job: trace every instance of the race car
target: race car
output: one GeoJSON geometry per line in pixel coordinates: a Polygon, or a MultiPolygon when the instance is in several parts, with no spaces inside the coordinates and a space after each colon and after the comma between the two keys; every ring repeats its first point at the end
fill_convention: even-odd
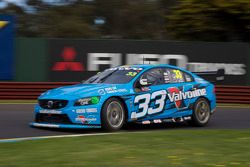
{"type": "Polygon", "coordinates": [[[180,122],[185,121],[196,126],[205,126],[209,121],[211,116],[216,108],[216,98],[214,85],[195,74],[178,67],[164,64],[162,65],[143,64],[139,65],[121,66],[110,68],[93,76],[87,80],[79,84],[61,87],[42,93],[38,99],[38,103],[35,107],[34,113],[35,121],[31,123],[31,126],[38,127],[61,128],[103,128],[110,131],[115,131],[121,129],[125,123],[129,122],[143,124],[174,122],[180,122]]]}

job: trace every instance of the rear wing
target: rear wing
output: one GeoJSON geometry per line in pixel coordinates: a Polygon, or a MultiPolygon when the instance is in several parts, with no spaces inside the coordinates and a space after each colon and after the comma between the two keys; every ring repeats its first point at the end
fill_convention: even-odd
{"type": "Polygon", "coordinates": [[[201,72],[191,72],[205,79],[206,80],[207,80],[214,83],[222,81],[225,79],[225,69],[218,69],[217,71],[213,71],[201,72]]]}

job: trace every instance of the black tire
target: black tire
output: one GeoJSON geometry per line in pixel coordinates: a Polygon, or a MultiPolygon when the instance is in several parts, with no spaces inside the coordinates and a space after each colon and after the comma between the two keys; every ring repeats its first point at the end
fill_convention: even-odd
{"type": "Polygon", "coordinates": [[[192,119],[190,123],[194,126],[201,127],[205,126],[209,122],[211,114],[211,111],[209,102],[204,98],[199,98],[196,102],[193,108],[193,110],[192,119]]]}
{"type": "Polygon", "coordinates": [[[117,131],[121,129],[124,124],[125,120],[125,108],[123,104],[119,99],[115,98],[109,98],[105,103],[102,109],[101,115],[102,127],[104,129],[108,131],[117,131]]]}

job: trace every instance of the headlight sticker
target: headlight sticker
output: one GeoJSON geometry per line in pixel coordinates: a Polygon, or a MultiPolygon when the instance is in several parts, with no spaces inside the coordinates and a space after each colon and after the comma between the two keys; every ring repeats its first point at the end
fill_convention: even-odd
{"type": "Polygon", "coordinates": [[[100,99],[100,97],[98,96],[94,96],[92,97],[88,97],[79,99],[75,102],[74,106],[82,106],[95,104],[99,103],[100,99]]]}

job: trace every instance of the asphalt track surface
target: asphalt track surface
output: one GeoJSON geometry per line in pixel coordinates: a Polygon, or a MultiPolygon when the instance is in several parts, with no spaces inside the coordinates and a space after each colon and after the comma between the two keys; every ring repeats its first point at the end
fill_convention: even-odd
{"type": "MultiPolygon", "coordinates": [[[[77,134],[104,133],[101,129],[92,129],[70,130],[54,129],[36,128],[32,128],[28,125],[33,119],[33,104],[0,104],[0,139],[16,138],[27,137],[52,136],[58,135],[77,134]]],[[[216,112],[213,114],[211,119],[209,123],[206,127],[199,128],[191,127],[186,124],[165,124],[143,125],[130,125],[124,128],[122,131],[145,131],[154,129],[157,130],[183,129],[197,129],[201,130],[206,129],[250,129],[250,107],[218,107],[216,112]]]]}

